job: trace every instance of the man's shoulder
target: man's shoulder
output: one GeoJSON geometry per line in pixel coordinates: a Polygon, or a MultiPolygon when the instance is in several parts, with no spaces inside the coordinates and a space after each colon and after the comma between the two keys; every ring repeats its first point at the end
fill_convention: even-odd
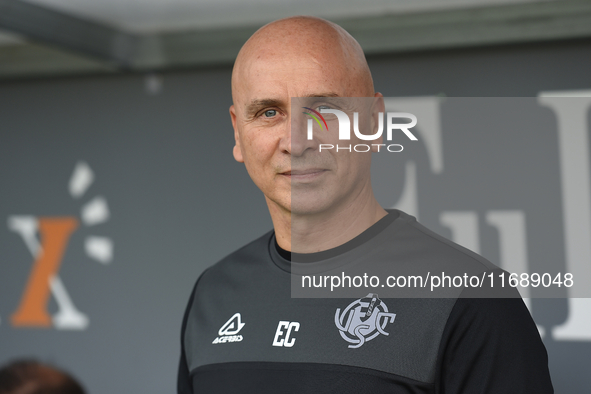
{"type": "Polygon", "coordinates": [[[224,277],[245,275],[253,270],[255,267],[263,265],[270,259],[269,254],[269,243],[272,239],[274,232],[273,229],[258,238],[241,247],[223,258],[205,270],[197,282],[207,281],[212,279],[216,281],[224,277]]]}
{"type": "Polygon", "coordinates": [[[399,235],[403,242],[410,244],[409,253],[418,258],[425,257],[429,255],[440,263],[450,263],[464,265],[471,268],[471,270],[484,271],[496,270],[500,268],[477,253],[435,232],[417,221],[415,217],[398,210],[401,219],[403,219],[407,225],[399,235]]]}
{"type": "Polygon", "coordinates": [[[213,265],[211,268],[222,267],[229,265],[240,264],[246,262],[260,261],[261,258],[268,258],[269,254],[269,244],[271,241],[274,234],[274,230],[271,230],[229,254],[213,265]]]}

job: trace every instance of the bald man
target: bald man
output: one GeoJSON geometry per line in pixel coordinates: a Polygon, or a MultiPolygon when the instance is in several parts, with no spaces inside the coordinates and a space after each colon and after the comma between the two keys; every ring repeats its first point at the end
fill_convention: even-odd
{"type": "Polygon", "coordinates": [[[284,250],[292,250],[291,242],[302,247],[294,252],[307,253],[330,249],[349,241],[387,214],[377,202],[372,192],[369,174],[371,155],[314,155],[309,141],[293,136],[290,129],[290,97],[328,96],[345,97],[380,97],[381,93],[375,93],[370,72],[359,44],[342,28],[329,22],[313,18],[291,18],[272,23],[262,28],[247,41],[237,57],[232,77],[232,92],[234,104],[230,109],[236,142],[233,155],[237,161],[243,162],[256,185],[263,191],[273,222],[278,243],[284,250]],[[316,172],[308,173],[311,166],[318,167],[316,172]],[[305,188],[305,193],[298,192],[305,188]]]}
{"type": "MultiPolygon", "coordinates": [[[[301,113],[300,97],[309,112],[330,115],[334,102],[349,103],[359,100],[368,104],[368,114],[359,116],[375,131],[379,112],[385,112],[381,94],[375,92],[369,68],[359,44],[342,28],[325,20],[309,17],[293,17],[271,23],[258,30],[244,45],[236,60],[232,76],[233,103],[230,112],[235,135],[234,159],[246,166],[247,172],[265,196],[274,229],[206,270],[196,282],[182,324],[182,350],[178,379],[178,394],[210,393],[552,393],[545,349],[530,315],[520,299],[474,299],[464,292],[447,298],[379,298],[377,294],[366,291],[348,299],[336,298],[313,299],[291,298],[290,287],[293,271],[304,268],[323,272],[325,266],[340,268],[347,266],[373,267],[375,261],[395,268],[400,264],[419,267],[426,262],[449,262],[477,273],[495,272],[496,267],[483,258],[427,230],[412,217],[398,210],[384,210],[375,199],[370,182],[371,152],[320,150],[318,145],[336,138],[334,133],[318,133],[308,139],[295,120],[301,113]]],[[[363,141],[355,134],[351,143],[363,141]]]]}

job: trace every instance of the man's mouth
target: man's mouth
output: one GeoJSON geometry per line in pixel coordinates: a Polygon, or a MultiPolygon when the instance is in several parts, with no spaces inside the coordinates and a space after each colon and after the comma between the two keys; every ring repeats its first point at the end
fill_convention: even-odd
{"type": "Polygon", "coordinates": [[[327,171],[326,169],[318,168],[312,168],[308,169],[299,169],[297,170],[293,169],[289,171],[282,172],[281,175],[289,177],[293,179],[311,179],[316,177],[327,171]]]}

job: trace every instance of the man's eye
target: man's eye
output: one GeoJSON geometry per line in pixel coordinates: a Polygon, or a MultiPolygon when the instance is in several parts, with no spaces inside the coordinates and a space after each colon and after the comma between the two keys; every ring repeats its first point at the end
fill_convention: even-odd
{"type": "Polygon", "coordinates": [[[326,105],[319,105],[317,108],[318,112],[319,111],[323,109],[333,109],[330,106],[326,105]]]}
{"type": "Polygon", "coordinates": [[[277,112],[276,110],[267,110],[264,112],[264,116],[267,117],[272,117],[276,116],[277,112]]]}

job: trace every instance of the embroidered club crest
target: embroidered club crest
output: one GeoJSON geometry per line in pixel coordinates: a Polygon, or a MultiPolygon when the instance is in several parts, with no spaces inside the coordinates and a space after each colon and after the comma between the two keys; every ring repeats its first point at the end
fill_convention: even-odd
{"type": "Polygon", "coordinates": [[[388,312],[387,306],[379,299],[377,294],[370,293],[365,297],[354,301],[350,304],[341,312],[341,308],[337,308],[335,315],[335,324],[338,329],[343,339],[350,343],[349,348],[359,348],[366,342],[371,340],[382,334],[388,337],[389,333],[384,330],[388,323],[393,323],[395,319],[396,314],[388,312]]]}

